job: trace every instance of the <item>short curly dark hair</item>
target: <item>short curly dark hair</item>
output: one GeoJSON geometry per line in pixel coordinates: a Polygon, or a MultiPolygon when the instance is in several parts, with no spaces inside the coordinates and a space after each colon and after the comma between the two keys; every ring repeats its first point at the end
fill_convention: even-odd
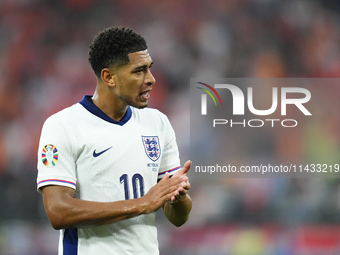
{"type": "Polygon", "coordinates": [[[147,49],[147,45],[145,39],[139,34],[133,31],[132,29],[124,27],[111,27],[105,29],[96,35],[94,39],[89,47],[89,56],[88,60],[93,70],[97,77],[101,77],[101,72],[103,68],[107,68],[113,65],[124,65],[129,63],[129,59],[128,54],[133,52],[142,51],[147,49]]]}

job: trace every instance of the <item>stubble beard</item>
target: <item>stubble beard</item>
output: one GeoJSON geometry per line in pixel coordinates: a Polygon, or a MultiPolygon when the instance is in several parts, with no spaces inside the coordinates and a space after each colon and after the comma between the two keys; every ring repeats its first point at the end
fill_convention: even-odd
{"type": "Polygon", "coordinates": [[[124,95],[121,94],[120,97],[120,99],[124,101],[126,104],[139,109],[142,109],[148,106],[148,102],[146,101],[145,105],[140,105],[135,102],[129,98],[124,95]]]}

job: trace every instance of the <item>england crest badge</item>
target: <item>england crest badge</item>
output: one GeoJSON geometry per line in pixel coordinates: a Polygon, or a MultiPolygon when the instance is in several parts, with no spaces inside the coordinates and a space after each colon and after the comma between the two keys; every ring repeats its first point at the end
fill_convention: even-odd
{"type": "Polygon", "coordinates": [[[147,155],[151,160],[155,162],[157,160],[158,160],[161,154],[161,150],[158,136],[142,136],[142,140],[144,147],[145,151],[147,155]]]}

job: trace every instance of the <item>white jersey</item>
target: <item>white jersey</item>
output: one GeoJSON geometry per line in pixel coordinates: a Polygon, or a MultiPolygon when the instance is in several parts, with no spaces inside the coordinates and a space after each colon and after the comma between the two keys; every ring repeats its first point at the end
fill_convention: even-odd
{"type": "MultiPolygon", "coordinates": [[[[75,189],[75,198],[91,201],[108,202],[137,198],[142,196],[164,176],[165,172],[173,174],[180,169],[179,155],[174,132],[166,116],[155,109],[137,109],[130,106],[121,121],[117,122],[110,118],[92,103],[91,96],[85,96],[80,102],[53,115],[47,119],[43,127],[40,140],[38,155],[38,190],[47,185],[58,185],[65,186],[75,189]]],[[[98,254],[113,255],[135,254],[144,255],[159,254],[156,228],[155,223],[155,213],[150,213],[102,226],[90,228],[61,230],[59,244],[59,255],[94,255],[98,254]]]]}

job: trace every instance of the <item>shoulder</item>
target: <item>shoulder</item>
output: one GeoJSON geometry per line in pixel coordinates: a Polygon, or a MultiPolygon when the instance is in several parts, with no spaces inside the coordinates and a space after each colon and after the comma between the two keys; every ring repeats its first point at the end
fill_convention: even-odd
{"type": "Polygon", "coordinates": [[[50,128],[56,129],[65,128],[67,129],[67,126],[73,125],[72,124],[75,118],[79,113],[78,114],[79,108],[79,104],[75,104],[62,110],[52,115],[45,120],[43,127],[43,129],[50,128]]]}
{"type": "Polygon", "coordinates": [[[169,121],[166,115],[160,111],[156,109],[152,108],[146,108],[140,109],[132,107],[131,106],[132,112],[132,114],[138,118],[145,121],[157,123],[161,123],[165,125],[169,125],[169,121]]]}
{"type": "Polygon", "coordinates": [[[140,109],[132,107],[131,107],[133,115],[134,114],[139,115],[145,117],[152,117],[156,118],[167,119],[167,116],[163,113],[157,109],[151,108],[146,108],[140,109]]]}

